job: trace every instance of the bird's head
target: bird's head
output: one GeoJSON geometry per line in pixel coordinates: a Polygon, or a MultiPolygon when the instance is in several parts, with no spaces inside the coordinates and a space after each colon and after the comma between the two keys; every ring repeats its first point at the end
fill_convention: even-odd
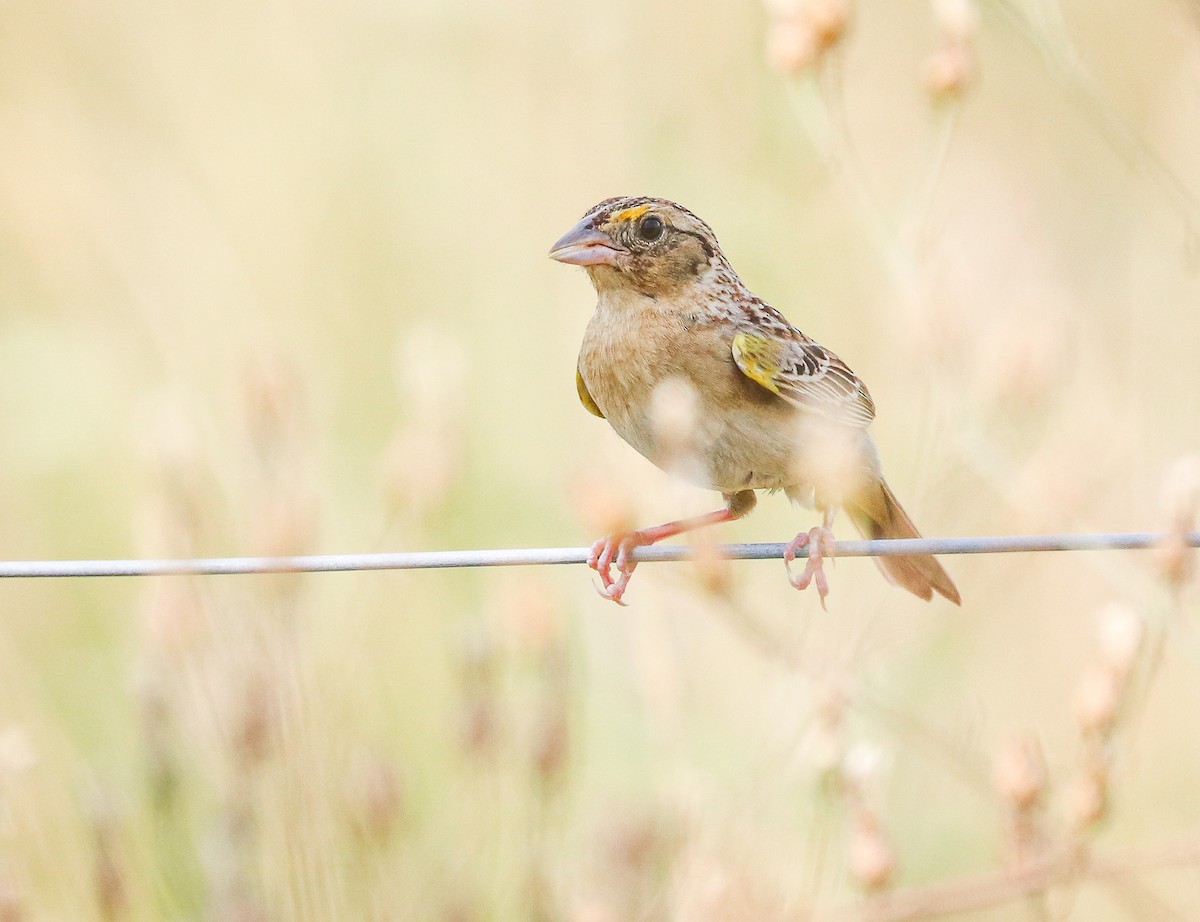
{"type": "Polygon", "coordinates": [[[605,200],[596,205],[555,243],[548,254],[559,262],[586,267],[597,292],[616,289],[629,289],[650,297],[670,294],[700,278],[723,259],[714,234],[705,222],[684,207],[668,200],[649,197],[619,197],[605,200]]]}

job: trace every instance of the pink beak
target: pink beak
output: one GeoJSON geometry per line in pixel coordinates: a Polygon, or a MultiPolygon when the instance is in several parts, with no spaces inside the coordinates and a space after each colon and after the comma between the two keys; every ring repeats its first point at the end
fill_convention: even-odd
{"type": "Polygon", "coordinates": [[[616,259],[627,251],[617,245],[609,235],[592,227],[588,219],[584,219],[569,230],[553,245],[549,253],[550,258],[563,263],[581,266],[615,265],[616,259]]]}

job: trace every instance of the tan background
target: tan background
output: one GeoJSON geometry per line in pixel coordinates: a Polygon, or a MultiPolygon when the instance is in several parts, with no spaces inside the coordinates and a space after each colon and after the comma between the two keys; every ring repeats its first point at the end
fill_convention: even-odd
{"type": "MultiPolygon", "coordinates": [[[[1175,458],[1200,449],[1200,43],[1190,3],[988,2],[965,50],[976,71],[963,98],[933,105],[924,77],[931,55],[953,43],[953,12],[916,2],[861,4],[831,55],[790,81],[767,67],[768,12],[754,4],[637,2],[78,3],[0,6],[0,555],[3,559],[582,545],[616,512],[645,523],[711,507],[714,497],[671,484],[576,403],[574,355],[593,300],[584,274],[547,261],[547,246],[599,198],[642,192],[676,198],[709,220],[745,281],[864,376],[880,409],[875,431],[892,485],[928,535],[1163,528],[1162,482],[1175,458]]],[[[952,558],[965,606],[925,605],[885,585],[868,561],[839,562],[828,615],[769,561],[704,573],[685,565],[643,566],[621,611],[596,597],[584,569],[324,575],[295,579],[13,581],[0,585],[0,919],[801,919],[855,900],[874,865],[900,889],[1011,867],[1011,805],[995,788],[993,764],[1015,737],[1037,741],[1050,785],[1028,818],[1051,844],[1111,849],[1122,868],[1200,824],[1196,592],[1174,598],[1147,553],[952,558]],[[1076,714],[1096,703],[1097,611],[1120,602],[1147,631],[1100,768],[1089,768],[1076,714]],[[1080,784],[1100,771],[1111,810],[1080,832],[1080,784]]],[[[1188,918],[1197,899],[1194,875],[1165,873],[1057,888],[1047,900],[1007,902],[971,918],[1188,918]]],[[[774,497],[721,540],[785,540],[813,521],[774,497]]]]}

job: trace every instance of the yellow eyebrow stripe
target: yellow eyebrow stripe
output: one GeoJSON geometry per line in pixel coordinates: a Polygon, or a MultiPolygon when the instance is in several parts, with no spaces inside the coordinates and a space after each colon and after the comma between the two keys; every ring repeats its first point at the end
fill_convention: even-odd
{"type": "Polygon", "coordinates": [[[625,209],[612,215],[610,221],[616,223],[635,220],[643,215],[650,209],[650,205],[646,204],[625,209]]]}

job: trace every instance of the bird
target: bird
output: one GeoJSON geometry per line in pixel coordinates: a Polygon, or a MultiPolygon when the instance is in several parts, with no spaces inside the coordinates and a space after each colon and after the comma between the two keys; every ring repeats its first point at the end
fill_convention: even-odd
{"type": "MultiPolygon", "coordinates": [[[[597,304],[584,333],[576,368],[577,393],[585,409],[608,422],[621,438],[657,466],[724,495],[724,507],[707,514],[605,536],[592,545],[587,563],[599,575],[601,595],[621,605],[637,563],[634,550],[695,529],[741,518],[755,508],[758,490],[777,492],[822,514],[822,524],[800,533],[784,547],[788,581],[799,590],[814,584],[823,608],[830,588],[822,563],[834,553],[832,525],[841,509],[866,538],[918,538],[919,533],[883,477],[878,451],[868,429],[877,412],[868,388],[841,358],[805,334],[746,286],[722,251],[710,226],[684,205],[647,195],[607,198],[590,208],[549,250],[553,261],[585,268],[597,294],[597,304]],[[655,421],[656,395],[673,386],[684,387],[693,400],[687,464],[679,464],[677,439],[667,437],[655,421]],[[793,560],[807,549],[804,571],[794,572],[793,560]]],[[[913,554],[874,557],[886,580],[928,601],[935,593],[961,606],[955,583],[932,554],[913,554]]]]}

